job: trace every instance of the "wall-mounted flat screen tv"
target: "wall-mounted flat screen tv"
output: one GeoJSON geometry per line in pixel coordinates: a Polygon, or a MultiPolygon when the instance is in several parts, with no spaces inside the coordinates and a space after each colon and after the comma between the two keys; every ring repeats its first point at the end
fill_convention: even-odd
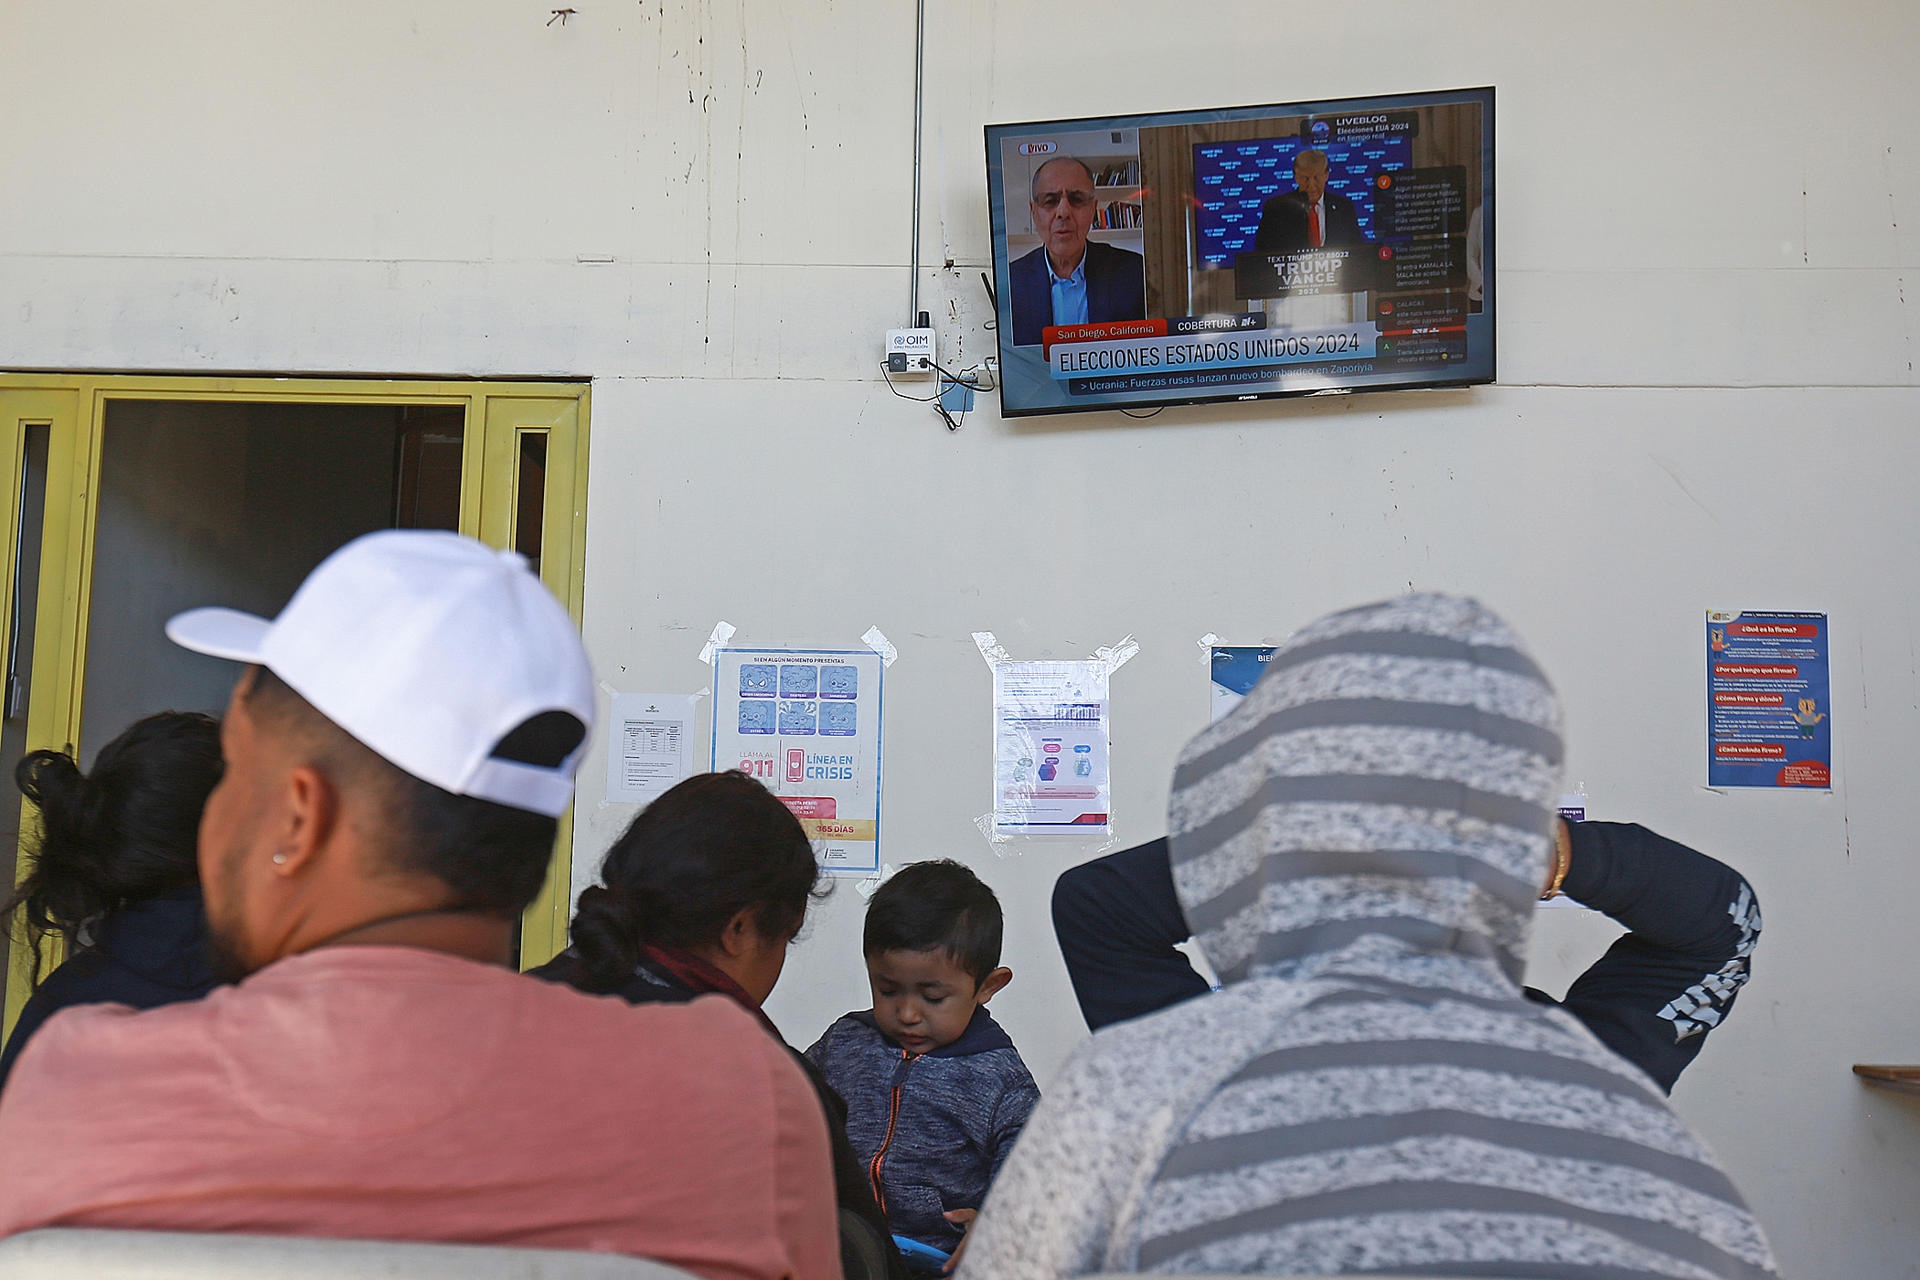
{"type": "Polygon", "coordinates": [[[1493,88],[1478,88],[1417,94],[987,126],[986,143],[1003,413],[1010,416],[1336,392],[1488,383],[1494,380],[1493,88]]]}

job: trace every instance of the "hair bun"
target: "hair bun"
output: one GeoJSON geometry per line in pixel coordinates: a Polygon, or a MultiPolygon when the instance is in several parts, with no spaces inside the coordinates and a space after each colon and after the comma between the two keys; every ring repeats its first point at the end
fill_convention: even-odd
{"type": "Polygon", "coordinates": [[[578,900],[571,930],[571,946],[582,967],[582,979],[577,984],[585,990],[602,993],[617,991],[632,976],[639,959],[639,931],[635,905],[615,895],[603,886],[595,885],[584,890],[578,900]]]}
{"type": "MultiPolygon", "coordinates": [[[[197,832],[202,809],[221,772],[217,722],[196,713],[162,712],[135,722],[100,749],[86,775],[68,753],[43,749],[26,754],[14,771],[15,783],[37,814],[37,822],[28,823],[28,868],[0,909],[0,917],[11,923],[18,911],[31,941],[55,932],[74,942],[88,922],[135,903],[197,882],[197,832]]],[[[32,977],[38,984],[38,947],[32,977]]]]}
{"type": "Polygon", "coordinates": [[[72,797],[86,788],[88,782],[73,759],[66,753],[49,749],[40,749],[26,754],[16,768],[16,780],[21,791],[38,806],[45,807],[63,797],[72,797]]]}
{"type": "Polygon", "coordinates": [[[38,812],[40,831],[40,855],[43,860],[49,857],[81,874],[98,858],[100,842],[92,829],[98,808],[93,804],[95,786],[80,770],[74,760],[64,752],[42,749],[27,754],[15,769],[18,787],[38,812]]]}

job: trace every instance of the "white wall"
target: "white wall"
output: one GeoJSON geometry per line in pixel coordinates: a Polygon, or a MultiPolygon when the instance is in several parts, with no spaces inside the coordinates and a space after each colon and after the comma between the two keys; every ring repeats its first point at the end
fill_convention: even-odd
{"type": "MultiPolygon", "coordinates": [[[[1768,918],[1753,984],[1675,1096],[1746,1188],[1796,1277],[1920,1276],[1920,1104],[1866,1091],[1846,1070],[1851,1061],[1920,1061],[1920,953],[1910,915],[1919,884],[1901,798],[1920,743],[1915,611],[1917,414],[1908,274],[1920,265],[1920,14],[1910,3],[1553,4],[1402,0],[1342,8],[1228,0],[1201,8],[1130,1],[930,4],[924,298],[959,364],[988,352],[977,273],[988,257],[980,127],[984,122],[1497,84],[1501,381],[1497,388],[1001,423],[988,404],[957,435],[871,378],[880,332],[906,312],[913,7],[902,2],[588,3],[562,28],[542,0],[366,0],[322,6],[9,3],[0,70],[0,352],[15,367],[573,374],[595,378],[586,630],[604,680],[637,692],[700,688],[699,643],[721,617],[753,643],[846,642],[877,623],[902,651],[888,678],[887,860],[960,855],[996,885],[1008,910],[1015,981],[1001,1012],[1043,1080],[1082,1033],[1045,922],[1051,877],[1086,850],[996,858],[971,825],[988,803],[987,673],[967,633],[990,628],[1018,655],[1083,655],[1132,631],[1144,650],[1115,680],[1116,812],[1124,839],[1157,835],[1173,753],[1206,714],[1196,636],[1279,637],[1327,609],[1414,587],[1478,592],[1529,634],[1567,699],[1573,762],[1597,816],[1640,819],[1738,863],[1757,884],[1768,918]],[[1838,780],[1833,794],[1719,795],[1702,789],[1701,611],[1709,606],[1832,611],[1838,780]],[[794,547],[824,553],[795,573],[794,547]]],[[[861,999],[853,892],[823,908],[772,1009],[798,1041],[861,999]]],[[[1569,912],[1542,930],[1539,976],[1557,986],[1599,951],[1605,932],[1569,912]]],[[[596,754],[582,790],[581,850],[602,847],[628,815],[595,807],[605,773],[596,754]]]]}

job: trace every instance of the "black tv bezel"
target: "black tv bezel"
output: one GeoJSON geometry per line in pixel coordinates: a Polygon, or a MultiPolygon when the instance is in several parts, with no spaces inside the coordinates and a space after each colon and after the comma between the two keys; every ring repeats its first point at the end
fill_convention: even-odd
{"type": "Polygon", "coordinates": [[[1239,403],[1385,392],[1421,391],[1491,385],[1497,383],[1498,353],[1494,273],[1496,205],[1493,192],[1496,87],[1489,85],[1357,97],[996,123],[982,126],[996,327],[996,357],[1001,376],[998,404],[1002,419],[1099,412],[1122,412],[1133,416],[1170,407],[1239,403]],[[1061,132],[1124,128],[1137,130],[1193,117],[1273,114],[1317,116],[1361,110],[1430,106],[1445,98],[1480,100],[1482,108],[1483,299],[1489,337],[1486,376],[1424,378],[1396,383],[1152,397],[1133,402],[1051,406],[1009,409],[1005,403],[1004,376],[1011,347],[1011,301],[1006,242],[1006,209],[1003,201],[998,235],[993,224],[997,145],[1001,136],[1012,132],[1050,130],[1061,132]]]}

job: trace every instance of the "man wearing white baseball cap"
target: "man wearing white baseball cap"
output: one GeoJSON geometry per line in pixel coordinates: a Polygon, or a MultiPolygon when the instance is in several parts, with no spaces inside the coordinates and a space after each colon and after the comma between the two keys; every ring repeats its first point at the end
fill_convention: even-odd
{"type": "Polygon", "coordinates": [[[572,619],[517,556],[447,532],[387,531],[352,541],[316,568],[275,620],[205,608],[175,616],[167,635],[187,648],[246,663],[221,727],[226,772],[201,820],[199,859],[212,937],[233,985],[195,1003],[138,1013],[116,1005],[77,1009],[53,1018],[21,1057],[0,1104],[0,1234],[57,1225],[515,1244],[603,1250],[662,1259],[706,1276],[828,1279],[841,1274],[825,1122],[808,1084],[780,1046],[729,1000],[639,1007],[524,978],[508,968],[515,918],[538,893],[595,708],[592,674],[572,619]]]}

